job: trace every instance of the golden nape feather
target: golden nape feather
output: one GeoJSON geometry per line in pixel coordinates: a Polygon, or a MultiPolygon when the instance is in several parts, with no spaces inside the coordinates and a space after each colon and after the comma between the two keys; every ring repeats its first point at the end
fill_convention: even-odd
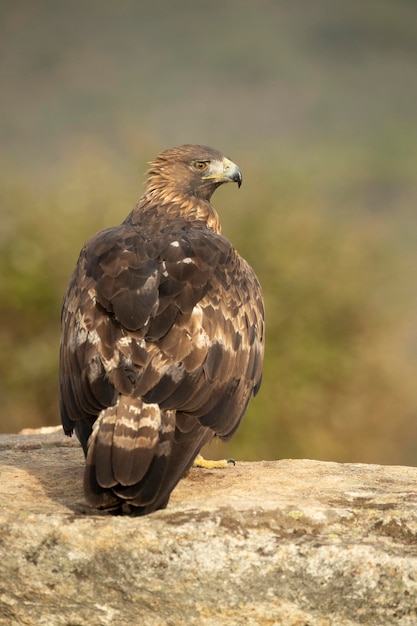
{"type": "Polygon", "coordinates": [[[146,514],[166,506],[172,491],[204,446],[216,435],[226,440],[236,431],[251,397],[259,390],[264,354],[264,309],[261,288],[253,270],[220,232],[219,217],[210,202],[213,191],[224,182],[242,182],[240,169],[218,151],[200,145],[186,145],[166,150],[152,162],[145,191],[137,205],[122,224],[97,233],[84,245],[64,298],[60,355],[60,403],[62,423],[66,435],[77,434],[86,455],[84,486],[87,501],[96,508],[146,514]]]}

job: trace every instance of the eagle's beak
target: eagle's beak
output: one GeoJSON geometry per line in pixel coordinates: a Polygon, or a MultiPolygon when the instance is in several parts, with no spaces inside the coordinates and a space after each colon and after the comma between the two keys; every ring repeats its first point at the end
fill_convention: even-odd
{"type": "Polygon", "coordinates": [[[225,182],[236,182],[240,188],[242,181],[242,174],[240,168],[234,163],[225,157],[223,160],[223,171],[225,182]]]}
{"type": "Polygon", "coordinates": [[[235,182],[239,185],[237,186],[240,187],[242,183],[242,174],[240,168],[234,163],[225,157],[222,161],[213,161],[210,166],[209,173],[203,179],[209,179],[217,181],[218,183],[235,182]]]}

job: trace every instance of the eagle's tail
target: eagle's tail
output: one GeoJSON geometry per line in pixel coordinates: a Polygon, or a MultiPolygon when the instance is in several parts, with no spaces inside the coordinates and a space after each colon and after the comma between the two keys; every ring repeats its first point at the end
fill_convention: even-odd
{"type": "Polygon", "coordinates": [[[93,431],[89,440],[84,481],[86,499],[91,506],[102,509],[119,509],[125,503],[141,508],[162,508],[168,501],[169,493],[164,495],[165,502],[159,502],[159,506],[152,505],[158,499],[158,494],[163,488],[165,475],[172,448],[175,428],[175,410],[161,410],[158,404],[146,404],[140,398],[136,399],[120,396],[116,404],[102,412],[93,427],[93,431]]]}

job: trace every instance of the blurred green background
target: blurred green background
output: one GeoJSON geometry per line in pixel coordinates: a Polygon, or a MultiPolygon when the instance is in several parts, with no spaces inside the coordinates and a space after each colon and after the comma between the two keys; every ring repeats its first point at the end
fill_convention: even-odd
{"type": "Polygon", "coordinates": [[[163,149],[179,143],[204,143],[220,149],[241,166],[245,183],[239,192],[233,185],[220,189],[213,198],[226,234],[256,269],[264,289],[267,309],[267,349],[263,386],[231,443],[212,447],[212,453],[250,460],[298,456],[329,460],[417,464],[417,300],[415,271],[417,255],[417,6],[414,0],[312,0],[111,1],[3,0],[0,6],[0,322],[0,431],[5,432],[58,423],[57,374],[61,298],[83,242],[95,231],[122,221],[142,192],[147,162],[163,149]]]}

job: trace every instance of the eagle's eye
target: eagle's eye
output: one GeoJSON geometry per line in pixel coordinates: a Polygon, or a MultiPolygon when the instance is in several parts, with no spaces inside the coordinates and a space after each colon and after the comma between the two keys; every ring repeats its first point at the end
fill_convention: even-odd
{"type": "Polygon", "coordinates": [[[196,161],[194,164],[195,169],[199,171],[201,171],[205,170],[208,166],[208,162],[206,161],[196,161]]]}

